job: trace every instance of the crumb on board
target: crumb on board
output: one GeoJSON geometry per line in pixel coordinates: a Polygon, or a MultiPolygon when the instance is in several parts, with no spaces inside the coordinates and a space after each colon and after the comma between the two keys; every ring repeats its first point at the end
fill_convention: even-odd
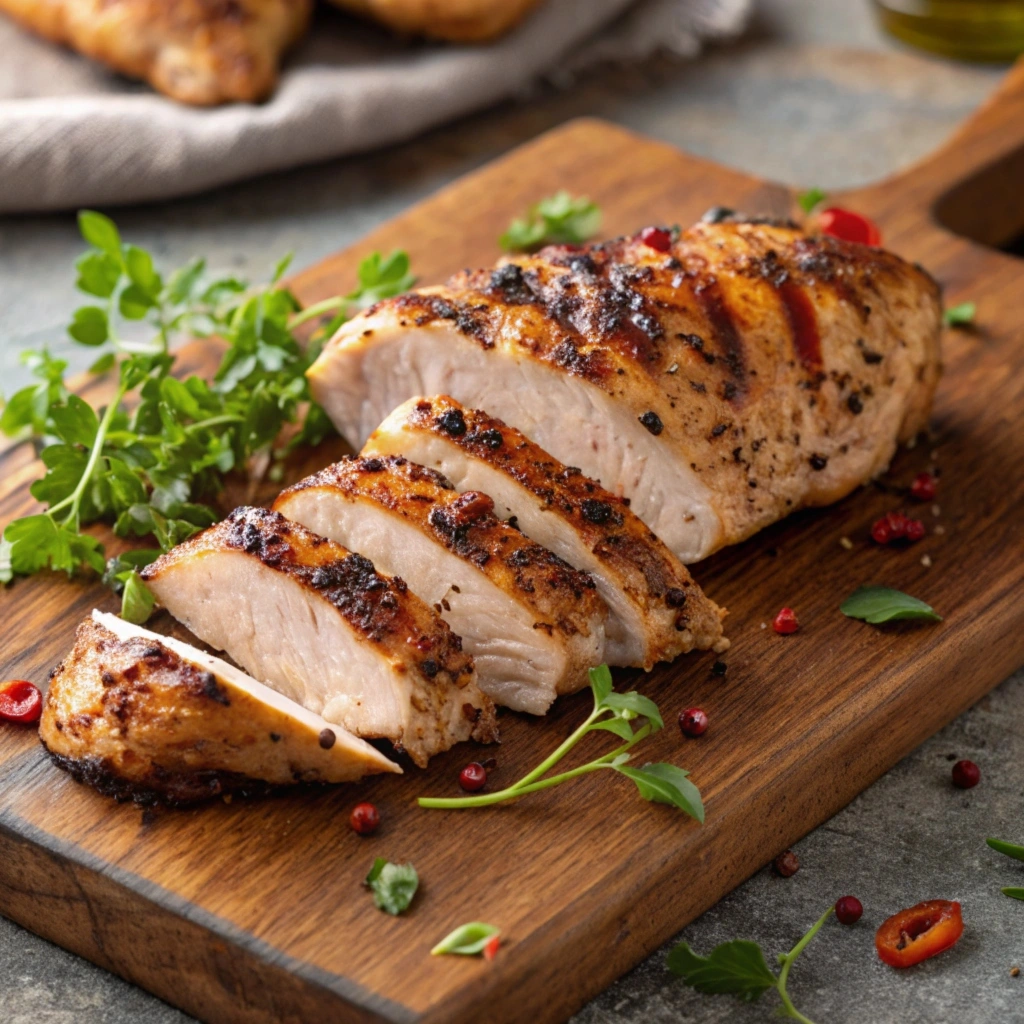
{"type": "Polygon", "coordinates": [[[945,529],[943,525],[940,524],[935,526],[933,532],[937,535],[941,535],[945,533],[945,529]]]}
{"type": "Polygon", "coordinates": [[[941,515],[941,510],[940,506],[936,504],[931,507],[931,512],[933,516],[937,518],[941,515]]]}
{"type": "Polygon", "coordinates": [[[1009,973],[1011,977],[1018,977],[1020,974],[1020,966],[1014,966],[1010,969],[1009,973]]]}
{"type": "Polygon", "coordinates": [[[854,546],[852,542],[848,536],[844,536],[840,538],[839,543],[843,548],[847,550],[851,550],[854,546]]]}
{"type": "Polygon", "coordinates": [[[933,450],[931,453],[931,462],[937,462],[939,458],[939,454],[938,450],[933,450]]]}
{"type": "Polygon", "coordinates": [[[766,622],[762,622],[760,625],[760,629],[764,630],[768,627],[766,622]]]}
{"type": "Polygon", "coordinates": [[[931,567],[933,563],[931,558],[928,554],[924,554],[921,558],[920,561],[923,566],[927,568],[931,567]]]}

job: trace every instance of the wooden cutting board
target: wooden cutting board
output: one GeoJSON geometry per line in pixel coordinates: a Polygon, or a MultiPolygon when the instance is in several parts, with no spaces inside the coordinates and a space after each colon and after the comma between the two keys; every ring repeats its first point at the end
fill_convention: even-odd
{"type": "MultiPolygon", "coordinates": [[[[934,437],[897,456],[887,480],[900,487],[933,462],[941,471],[938,517],[922,508],[930,536],[908,551],[878,549],[867,538],[872,520],[904,499],[871,486],[831,508],[799,514],[695,568],[709,596],[729,607],[727,676],[711,675],[712,655],[689,656],[644,678],[619,672],[619,685],[638,683],[671,718],[688,704],[706,708],[712,727],[700,741],[684,741],[673,725],[649,742],[640,756],[687,766],[704,794],[708,818],[702,827],[669,808],[644,803],[626,780],[593,776],[509,806],[473,812],[422,811],[416,796],[455,793],[458,768],[484,752],[467,745],[435,759],[429,770],[332,790],[174,812],[146,812],[102,798],[50,765],[30,729],[0,728],[0,912],[209,1022],[545,1022],[561,1020],[802,835],[832,815],[887,769],[1024,662],[1024,262],[953,233],[998,246],[1024,230],[1024,68],[1015,70],[994,100],[940,153],[881,185],[833,199],[878,219],[889,247],[926,265],[947,288],[947,302],[977,301],[978,329],[946,333],[946,370],[934,416],[934,437]],[[861,584],[889,584],[928,600],[946,617],[940,626],[875,628],[842,617],[838,604],[861,584]],[[396,920],[377,911],[360,883],[376,855],[417,866],[423,885],[410,913],[396,920]],[[507,939],[496,961],[429,957],[428,949],[455,925],[478,918],[499,926],[507,939]],[[348,811],[361,798],[377,802],[386,822],[377,837],[361,840],[347,826],[348,811]],[[786,639],[763,627],[783,604],[796,608],[803,628],[786,639]]],[[[562,187],[600,202],[609,235],[656,222],[687,224],[714,203],[778,215],[794,211],[791,191],[701,161],[603,122],[579,121],[562,127],[442,191],[345,252],[300,275],[294,285],[307,302],[351,288],[357,259],[373,249],[407,248],[423,281],[436,282],[460,267],[493,261],[498,233],[529,202],[562,187]]],[[[36,577],[0,593],[4,629],[0,676],[44,681],[91,607],[115,602],[96,584],[36,577]]],[[[505,714],[496,783],[507,783],[533,765],[586,715],[589,695],[567,699],[543,722],[505,714]]],[[[32,453],[17,448],[0,460],[0,524],[31,509],[32,453]]],[[[211,363],[208,351],[192,345],[186,358],[200,369],[211,363]]]]}

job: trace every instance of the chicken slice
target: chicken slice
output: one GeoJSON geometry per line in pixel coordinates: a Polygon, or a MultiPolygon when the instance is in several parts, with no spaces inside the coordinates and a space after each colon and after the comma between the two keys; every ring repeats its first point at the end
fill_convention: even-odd
{"type": "Polygon", "coordinates": [[[372,773],[402,771],[367,742],[328,722],[223,661],[174,638],[162,636],[96,610],[77,630],[74,650],[52,673],[40,723],[40,738],[55,763],[78,779],[117,799],[182,806],[232,792],[256,793],[301,782],[330,783],[353,781],[372,773]]]}
{"type": "Polygon", "coordinates": [[[126,75],[148,81],[157,90],[186,104],[211,105],[234,101],[258,101],[268,96],[276,83],[280,56],[305,32],[312,9],[312,0],[83,0],[0,0],[0,9],[47,39],[70,47],[126,75]]]}
{"type": "Polygon", "coordinates": [[[481,689],[500,704],[542,715],[558,694],[577,691],[588,684],[588,669],[601,663],[604,647],[604,619],[608,611],[597,593],[594,581],[493,515],[492,499],[472,491],[460,496],[442,475],[399,457],[345,459],[283,492],[275,503],[275,511],[367,555],[386,572],[401,572],[414,592],[431,604],[462,638],[476,665],[481,689]]]}
{"type": "Polygon", "coordinates": [[[628,502],[606,491],[575,468],[564,466],[516,430],[482,412],[465,408],[446,396],[429,399],[413,399],[396,409],[368,439],[363,456],[403,455],[443,474],[460,491],[483,491],[494,500],[496,516],[514,522],[524,533],[573,565],[590,573],[609,610],[603,659],[611,665],[650,667],[696,648],[722,650],[729,643],[722,638],[722,610],[706,598],[683,565],[629,509],[628,502]]]}
{"type": "Polygon", "coordinates": [[[301,705],[363,738],[386,738],[422,767],[431,756],[463,740],[493,741],[497,734],[493,704],[478,688],[472,658],[461,650],[461,641],[435,613],[411,592],[403,580],[378,574],[369,560],[319,536],[271,511],[240,507],[225,520],[190,539],[148,566],[141,575],[160,603],[203,641],[226,652],[250,673],[301,705]]]}
{"type": "MultiPolygon", "coordinates": [[[[521,431],[564,464],[576,466],[608,490],[631,499],[631,508],[683,562],[695,562],[725,544],[735,543],[799,507],[833,502],[886,468],[900,440],[908,440],[925,424],[939,373],[939,288],[925,272],[882,250],[806,234],[790,225],[721,220],[694,225],[664,252],[634,236],[585,247],[554,247],[504,262],[494,271],[463,272],[446,285],[383,301],[341,327],[308,373],[314,395],[349,442],[358,447],[394,407],[417,395],[447,394],[467,407],[485,409],[521,431]]],[[[654,240],[669,246],[667,232],[654,240]]]]}

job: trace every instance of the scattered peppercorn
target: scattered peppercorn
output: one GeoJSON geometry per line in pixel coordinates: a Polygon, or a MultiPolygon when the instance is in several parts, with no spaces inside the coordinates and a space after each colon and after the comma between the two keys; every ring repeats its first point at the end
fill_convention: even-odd
{"type": "Polygon", "coordinates": [[[641,230],[639,234],[640,240],[650,247],[661,252],[668,252],[671,247],[671,236],[669,232],[662,228],[654,226],[648,226],[641,230]]]}
{"type": "Polygon", "coordinates": [[[708,727],[708,718],[705,712],[699,708],[689,708],[681,712],[678,719],[680,729],[683,735],[690,738],[696,738],[704,734],[708,727]]]}
{"type": "Polygon", "coordinates": [[[10,680],[0,684],[0,719],[29,725],[39,720],[42,708],[42,696],[40,690],[33,683],[22,680],[10,680]]]}
{"type": "Polygon", "coordinates": [[[355,806],[350,815],[350,826],[358,835],[369,835],[375,832],[380,824],[380,815],[374,804],[368,802],[364,802],[355,806]]]}
{"type": "Polygon", "coordinates": [[[789,635],[795,633],[799,627],[799,623],[795,612],[790,607],[783,607],[778,613],[772,622],[773,629],[777,634],[784,635],[789,635]]]}
{"type": "Polygon", "coordinates": [[[863,911],[863,907],[860,901],[854,896],[843,896],[835,903],[835,912],[837,920],[844,925],[853,925],[861,918],[863,911]]]}
{"type": "Polygon", "coordinates": [[[800,864],[798,858],[792,850],[787,850],[776,857],[773,863],[773,868],[776,874],[783,878],[790,878],[799,870],[800,864]]]}
{"type": "Polygon", "coordinates": [[[459,783],[462,789],[468,792],[473,792],[481,790],[487,782],[487,772],[483,765],[477,762],[472,762],[462,769],[459,778],[459,783]]]}
{"type": "Polygon", "coordinates": [[[639,416],[639,422],[651,433],[656,436],[661,434],[664,428],[660,417],[653,411],[648,411],[639,416]]]}
{"type": "Polygon", "coordinates": [[[724,676],[727,671],[727,664],[720,660],[716,660],[713,664],[711,670],[712,675],[719,676],[724,676]]]}
{"type": "Polygon", "coordinates": [[[925,536],[925,529],[923,521],[911,518],[901,512],[897,511],[888,513],[874,522],[871,528],[871,535],[873,540],[880,545],[886,545],[898,540],[906,540],[910,542],[916,542],[925,536]]]}
{"type": "Polygon", "coordinates": [[[816,471],[820,471],[825,469],[828,463],[828,457],[815,453],[810,456],[809,462],[812,469],[816,471]]]}
{"type": "Polygon", "coordinates": [[[331,749],[334,745],[336,741],[336,735],[333,730],[326,728],[319,733],[319,744],[322,749],[331,749]]]}
{"type": "Polygon", "coordinates": [[[979,767],[974,762],[965,759],[956,762],[952,769],[952,782],[958,789],[969,789],[975,787],[980,781],[981,775],[979,767]]]}
{"type": "Polygon", "coordinates": [[[913,480],[910,487],[910,494],[916,500],[924,502],[933,501],[936,495],[936,489],[937,481],[935,476],[928,472],[920,472],[913,480]]]}

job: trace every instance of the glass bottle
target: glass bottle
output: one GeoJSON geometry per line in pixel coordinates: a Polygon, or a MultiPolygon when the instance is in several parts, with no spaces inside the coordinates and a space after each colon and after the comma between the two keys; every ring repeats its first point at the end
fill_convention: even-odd
{"type": "Polygon", "coordinates": [[[873,0],[882,24],[889,33],[914,46],[955,58],[974,61],[1011,61],[1024,52],[1024,0],[873,0]]]}

